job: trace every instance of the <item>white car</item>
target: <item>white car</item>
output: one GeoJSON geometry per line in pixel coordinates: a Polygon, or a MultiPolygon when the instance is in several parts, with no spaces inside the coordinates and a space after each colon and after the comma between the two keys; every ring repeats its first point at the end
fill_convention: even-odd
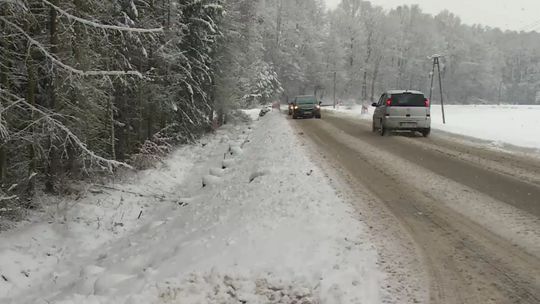
{"type": "Polygon", "coordinates": [[[410,90],[391,90],[383,93],[378,102],[372,104],[376,109],[373,116],[373,124],[372,128],[374,132],[379,131],[380,135],[384,136],[386,132],[395,130],[402,131],[418,131],[425,137],[429,136],[431,128],[430,102],[422,92],[410,90]]]}

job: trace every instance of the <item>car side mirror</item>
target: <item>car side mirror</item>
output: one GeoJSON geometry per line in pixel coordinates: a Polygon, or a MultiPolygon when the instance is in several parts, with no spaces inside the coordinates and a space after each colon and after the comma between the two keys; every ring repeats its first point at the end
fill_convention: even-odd
{"type": "Polygon", "coordinates": [[[377,107],[378,106],[377,103],[372,103],[372,107],[377,107]]]}

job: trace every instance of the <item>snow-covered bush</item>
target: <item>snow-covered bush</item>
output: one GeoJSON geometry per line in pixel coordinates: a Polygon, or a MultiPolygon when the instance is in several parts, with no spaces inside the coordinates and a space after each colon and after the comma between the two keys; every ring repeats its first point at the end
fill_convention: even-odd
{"type": "Polygon", "coordinates": [[[172,150],[171,139],[166,137],[162,137],[161,133],[156,133],[151,140],[146,140],[139,150],[139,153],[132,155],[131,162],[135,168],[140,169],[148,169],[154,167],[157,162],[162,162],[163,158],[169,154],[172,150]]]}

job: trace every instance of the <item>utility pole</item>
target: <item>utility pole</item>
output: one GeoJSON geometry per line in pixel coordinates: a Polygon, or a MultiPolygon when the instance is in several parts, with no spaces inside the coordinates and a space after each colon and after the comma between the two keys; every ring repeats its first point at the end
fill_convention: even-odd
{"type": "Polygon", "coordinates": [[[431,75],[430,97],[430,101],[431,103],[433,92],[433,85],[434,81],[435,67],[437,67],[439,82],[440,93],[441,99],[441,106],[442,112],[443,124],[446,124],[444,105],[442,79],[440,67],[440,58],[444,56],[440,55],[434,55],[429,58],[434,60],[433,61],[433,67],[431,75]]]}
{"type": "Polygon", "coordinates": [[[333,107],[335,110],[336,106],[336,83],[337,71],[334,71],[333,76],[333,107]]]}
{"type": "Polygon", "coordinates": [[[502,91],[503,81],[500,81],[498,92],[498,103],[500,106],[501,102],[502,96],[502,91]]]}

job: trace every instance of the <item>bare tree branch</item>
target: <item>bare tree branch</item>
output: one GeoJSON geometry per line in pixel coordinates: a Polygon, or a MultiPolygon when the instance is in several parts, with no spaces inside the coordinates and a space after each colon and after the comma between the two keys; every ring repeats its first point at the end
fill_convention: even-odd
{"type": "Polygon", "coordinates": [[[125,71],[112,71],[92,70],[86,71],[80,70],[68,65],[57,59],[54,55],[47,51],[45,47],[40,43],[31,37],[21,28],[17,25],[9,21],[5,17],[0,16],[0,20],[11,26],[27,38],[31,45],[33,45],[37,48],[48,58],[55,64],[60,67],[67,71],[77,75],[85,77],[94,76],[133,76],[143,78],[143,75],[138,71],[131,70],[125,71]]]}
{"type": "Polygon", "coordinates": [[[98,155],[92,151],[67,127],[60,121],[53,117],[55,113],[49,113],[29,103],[23,98],[19,97],[0,87],[0,93],[5,94],[15,99],[22,104],[28,107],[29,109],[38,113],[42,116],[41,119],[43,119],[59,130],[63,131],[66,135],[67,139],[92,159],[96,161],[101,164],[105,165],[111,172],[113,168],[124,167],[132,169],[133,167],[123,162],[107,159],[98,155]]]}
{"type": "Polygon", "coordinates": [[[152,29],[136,28],[125,27],[110,25],[102,24],[85,19],[75,16],[69,13],[48,1],[46,0],[42,0],[42,2],[52,7],[62,15],[63,15],[69,19],[73,20],[85,25],[97,28],[111,30],[131,32],[142,33],[156,33],[163,32],[163,28],[150,28],[152,29]]]}

